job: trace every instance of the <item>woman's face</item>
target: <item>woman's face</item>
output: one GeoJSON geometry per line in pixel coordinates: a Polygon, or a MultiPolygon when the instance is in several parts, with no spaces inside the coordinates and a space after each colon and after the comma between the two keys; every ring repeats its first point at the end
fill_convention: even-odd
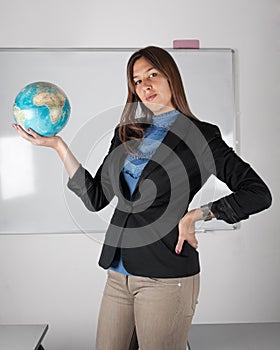
{"type": "Polygon", "coordinates": [[[174,110],[174,106],[172,105],[171,98],[172,97],[170,87],[167,79],[143,57],[142,57],[134,63],[133,70],[133,79],[136,93],[144,105],[154,113],[155,115],[164,113],[169,111],[174,110]]]}

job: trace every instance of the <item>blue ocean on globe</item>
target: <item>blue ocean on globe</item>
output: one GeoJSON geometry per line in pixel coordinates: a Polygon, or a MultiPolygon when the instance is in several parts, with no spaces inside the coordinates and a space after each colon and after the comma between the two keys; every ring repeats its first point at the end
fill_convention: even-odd
{"type": "Polygon", "coordinates": [[[53,136],[60,132],[65,126],[69,118],[71,109],[69,101],[62,89],[55,85],[49,82],[36,82],[29,84],[20,91],[16,97],[13,108],[14,121],[21,126],[27,133],[29,128],[30,128],[40,135],[43,136],[53,136]]]}

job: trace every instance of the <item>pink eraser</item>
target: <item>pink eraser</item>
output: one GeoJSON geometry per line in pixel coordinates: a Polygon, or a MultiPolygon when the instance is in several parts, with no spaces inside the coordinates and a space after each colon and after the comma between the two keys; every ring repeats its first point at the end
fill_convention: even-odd
{"type": "Polygon", "coordinates": [[[193,39],[191,40],[173,40],[173,48],[176,49],[199,49],[199,40],[193,39]]]}

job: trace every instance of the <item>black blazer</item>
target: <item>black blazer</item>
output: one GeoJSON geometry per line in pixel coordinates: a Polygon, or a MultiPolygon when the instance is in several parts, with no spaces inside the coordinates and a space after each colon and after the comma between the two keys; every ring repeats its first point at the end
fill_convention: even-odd
{"type": "Polygon", "coordinates": [[[259,212],[269,207],[272,201],[271,194],[267,186],[251,166],[239,157],[223,140],[219,129],[216,125],[198,120],[179,114],[162,142],[143,170],[142,174],[132,195],[124,178],[122,171],[126,155],[124,147],[118,136],[118,126],[116,127],[109,151],[94,177],[80,165],[73,177],[68,181],[68,187],[80,197],[87,208],[92,211],[98,211],[107,206],[115,195],[119,199],[107,230],[100,258],[99,265],[106,269],[110,266],[117,251],[117,247],[121,247],[123,263],[128,272],[135,275],[150,277],[167,278],[192,276],[200,271],[199,264],[198,251],[191,247],[185,240],[181,253],[177,256],[175,249],[178,237],[178,225],[180,218],[186,214],[193,198],[212,174],[227,184],[232,194],[208,203],[217,220],[223,220],[229,223],[235,223],[248,218],[252,214],[259,212]]]}

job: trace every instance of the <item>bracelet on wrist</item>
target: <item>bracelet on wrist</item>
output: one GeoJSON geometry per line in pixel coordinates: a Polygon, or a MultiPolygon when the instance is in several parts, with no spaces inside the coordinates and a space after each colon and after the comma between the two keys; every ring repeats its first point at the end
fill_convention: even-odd
{"type": "Polygon", "coordinates": [[[209,208],[208,204],[206,204],[201,206],[200,207],[201,211],[202,209],[202,220],[204,221],[208,221],[212,220],[211,212],[209,208]]]}

